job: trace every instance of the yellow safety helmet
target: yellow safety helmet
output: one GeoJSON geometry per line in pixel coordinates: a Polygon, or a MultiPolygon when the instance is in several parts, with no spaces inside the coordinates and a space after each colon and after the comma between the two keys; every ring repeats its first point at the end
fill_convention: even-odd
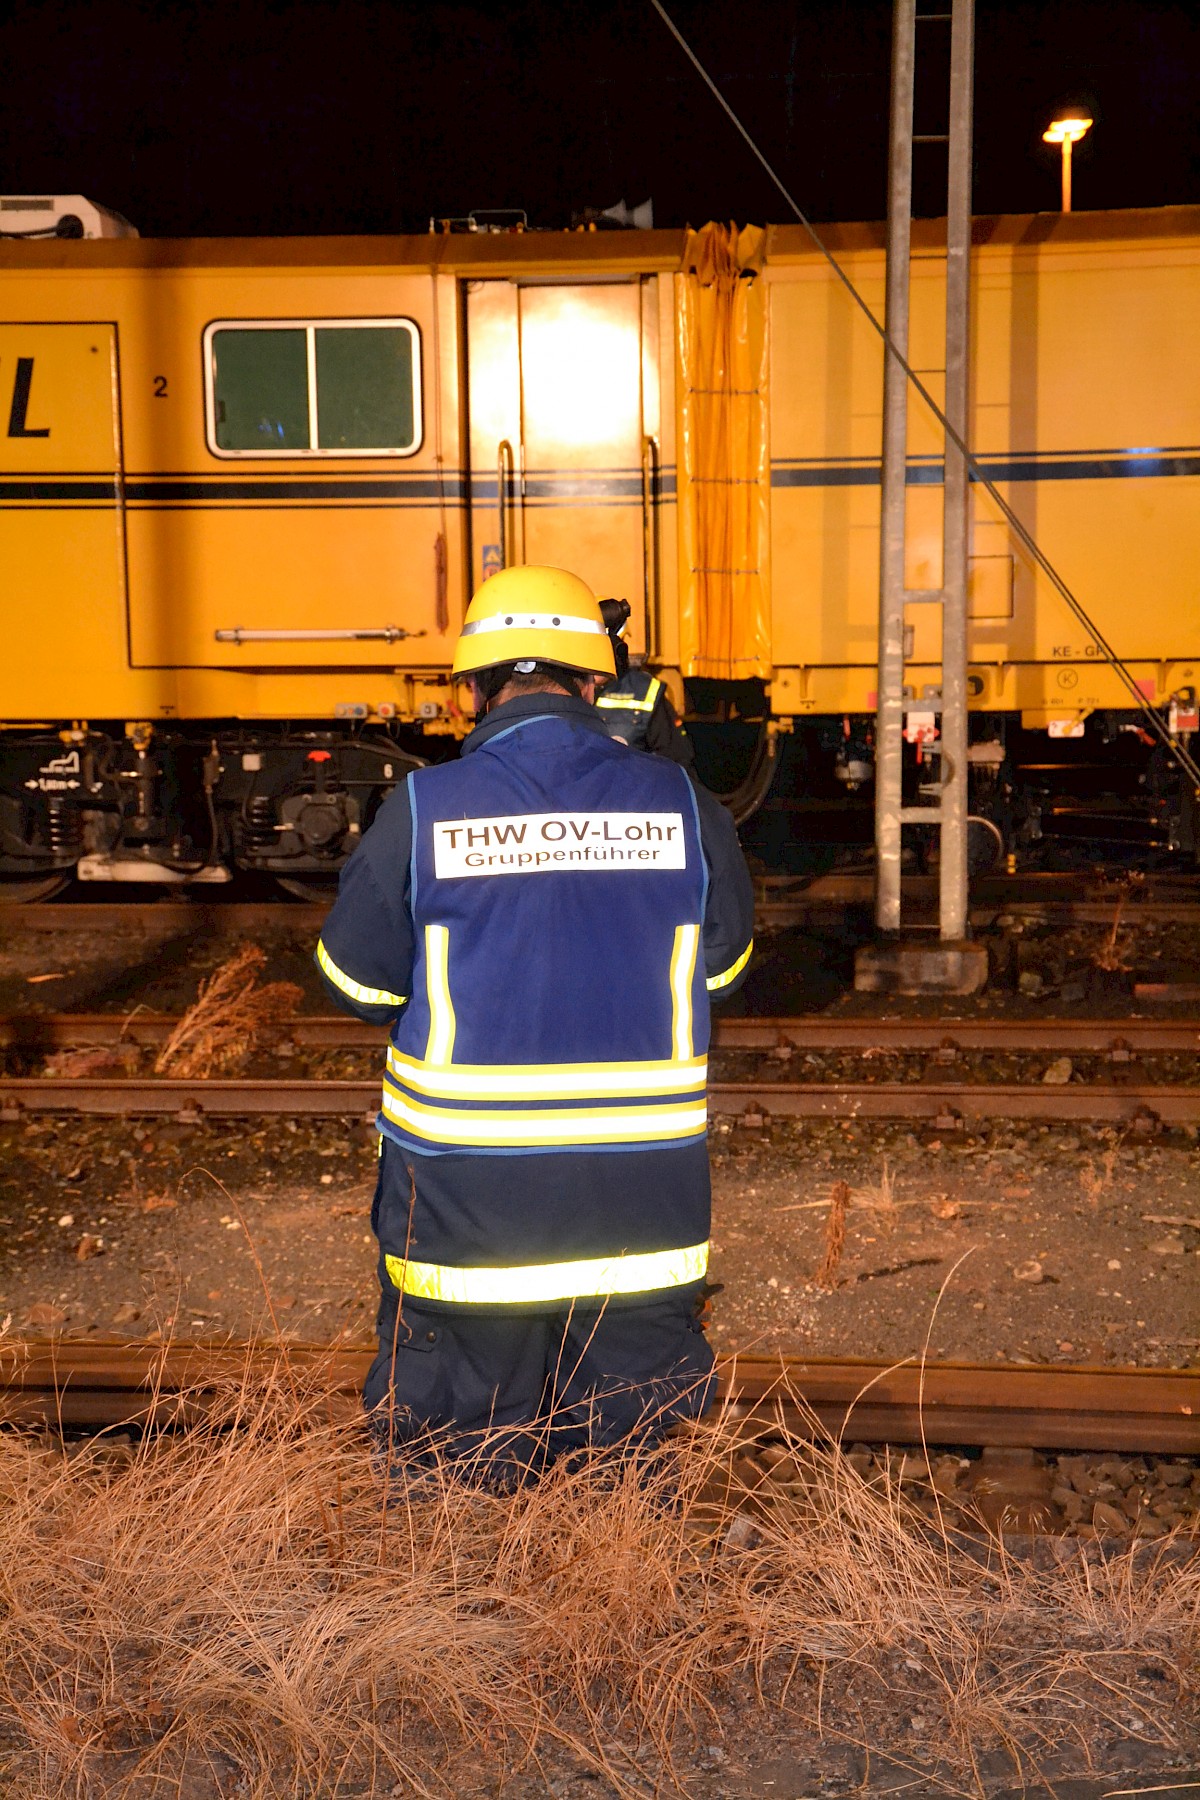
{"type": "Polygon", "coordinates": [[[557,568],[529,565],[506,568],[488,579],[472,598],[455,651],[453,672],[456,677],[510,662],[527,661],[551,662],[583,672],[612,676],[615,672],[613,648],[595,594],[579,576],[557,568]]]}

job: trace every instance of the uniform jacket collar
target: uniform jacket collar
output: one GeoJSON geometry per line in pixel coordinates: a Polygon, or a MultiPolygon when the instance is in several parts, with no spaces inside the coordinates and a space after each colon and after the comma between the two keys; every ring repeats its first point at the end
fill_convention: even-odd
{"type": "Polygon", "coordinates": [[[605,725],[592,705],[578,697],[563,694],[534,693],[517,697],[490,710],[462,743],[461,753],[466,754],[481,747],[490,739],[514,727],[544,718],[560,718],[569,723],[608,737],[605,725]]]}

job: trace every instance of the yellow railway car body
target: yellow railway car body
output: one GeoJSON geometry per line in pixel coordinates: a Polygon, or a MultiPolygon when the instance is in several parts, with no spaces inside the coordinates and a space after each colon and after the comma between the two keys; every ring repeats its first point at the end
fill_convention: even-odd
{"type": "MultiPolygon", "coordinates": [[[[699,232],[558,232],[425,238],[0,241],[0,568],[4,573],[4,657],[0,657],[0,899],[85,880],[227,878],[230,863],[298,882],[335,874],[420,742],[468,730],[449,671],[470,593],[499,566],[561,564],[631,605],[630,649],[664,676],[680,710],[691,693],[712,717],[711,682],[730,684],[717,715],[815,723],[834,786],[867,780],[876,683],[883,351],[870,320],[799,226],[699,232]]],[[[975,789],[995,797],[1011,723],[1073,737],[1099,712],[1106,741],[1136,713],[1100,639],[1179,731],[1195,731],[1200,667],[1200,208],[974,221],[970,436],[982,466],[1088,610],[1084,627],[1021,546],[981,483],[972,487],[967,685],[981,743],[975,789]]],[[[909,399],[909,584],[940,587],[944,449],[936,419],[914,393],[909,399]]],[[[913,229],[911,362],[938,399],[946,266],[939,222],[913,229]]],[[[877,318],[883,309],[883,229],[829,226],[828,245],[877,318]]],[[[914,701],[940,684],[939,607],[911,605],[904,671],[914,701]]],[[[1133,822],[1128,839],[1200,851],[1195,795],[1133,822]]],[[[1126,766],[1124,788],[1160,788],[1126,766]]]]}
{"type": "MultiPolygon", "coordinates": [[[[471,589],[498,560],[562,562],[634,604],[633,645],[667,670],[700,673],[680,632],[677,372],[685,235],[663,232],[314,241],[94,242],[0,245],[0,408],[19,429],[0,436],[0,547],[7,593],[0,719],[336,717],[346,706],[460,730],[447,678],[454,636],[471,589]],[[417,346],[421,437],[410,453],[218,454],[206,429],[205,333],[213,324],[313,322],[411,320],[417,346]],[[32,367],[21,411],[15,375],[32,367]],[[236,642],[236,631],[280,634],[236,642]]],[[[1193,574],[1200,554],[1200,288],[1200,210],[978,221],[973,274],[972,447],[1155,703],[1196,682],[1200,619],[1193,574]]],[[[777,717],[870,711],[875,691],[881,369],[880,341],[799,227],[770,228],[759,274],[766,314],[766,453],[755,473],[770,530],[766,613],[732,623],[722,675],[762,669],[777,717]]],[[[1128,704],[1118,680],[977,488],[974,492],[969,611],[973,705],[1050,720],[1128,704]]],[[[940,584],[940,434],[916,397],[910,406],[910,583],[940,584]]],[[[936,226],[915,232],[911,359],[936,396],[944,282],[936,226]]],[[[830,245],[875,313],[883,311],[884,260],[878,229],[829,228],[830,245]]],[[[940,649],[936,607],[912,609],[911,681],[935,680],[940,649]]]]}
{"type": "MultiPolygon", "coordinates": [[[[1152,212],[977,220],[973,255],[970,447],[1155,705],[1195,685],[1200,666],[1200,613],[1194,575],[1200,544],[1200,345],[1188,323],[1200,305],[1200,209],[1182,208],[1152,212]]],[[[878,338],[796,229],[771,233],[769,260],[772,366],[773,707],[779,712],[860,712],[874,706],[878,568],[881,353],[878,338]]],[[[973,486],[968,602],[971,705],[978,710],[1020,712],[1026,724],[1072,723],[1101,708],[1128,708],[1130,697],[1092,638],[1012,536],[986,492],[973,486]]],[[[910,400],[907,585],[934,589],[941,583],[941,432],[916,396],[910,400]]],[[[910,361],[940,402],[945,263],[935,227],[914,231],[910,361]]],[[[875,230],[830,229],[830,245],[877,316],[883,316],[884,262],[875,230]]],[[[940,617],[936,606],[911,607],[907,679],[916,687],[938,677],[940,617]]]]}

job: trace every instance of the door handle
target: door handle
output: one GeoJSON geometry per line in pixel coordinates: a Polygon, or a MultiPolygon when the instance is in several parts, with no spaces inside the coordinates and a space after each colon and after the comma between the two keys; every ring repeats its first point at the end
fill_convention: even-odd
{"type": "Polygon", "coordinates": [[[643,567],[644,571],[644,633],[645,653],[648,660],[655,661],[659,654],[659,592],[660,570],[659,517],[658,499],[660,483],[659,448],[655,437],[646,434],[642,441],[643,567]]]}
{"type": "Polygon", "coordinates": [[[500,552],[501,568],[507,568],[509,561],[508,527],[506,497],[506,482],[515,479],[515,459],[511,442],[505,439],[499,441],[497,469],[498,495],[498,537],[500,552]]]}

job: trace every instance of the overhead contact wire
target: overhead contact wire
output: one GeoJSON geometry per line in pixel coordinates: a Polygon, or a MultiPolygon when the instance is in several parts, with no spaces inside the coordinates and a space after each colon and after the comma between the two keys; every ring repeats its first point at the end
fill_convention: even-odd
{"type": "Polygon", "coordinates": [[[988,494],[1020,543],[1097,645],[1170,755],[1200,792],[1200,766],[1185,748],[1173,738],[1156,708],[1149,702],[1125,664],[980,463],[847,274],[665,8],[661,0],[650,3],[829,266],[836,277],[941,426],[945,434],[964,459],[974,481],[988,494]]]}

